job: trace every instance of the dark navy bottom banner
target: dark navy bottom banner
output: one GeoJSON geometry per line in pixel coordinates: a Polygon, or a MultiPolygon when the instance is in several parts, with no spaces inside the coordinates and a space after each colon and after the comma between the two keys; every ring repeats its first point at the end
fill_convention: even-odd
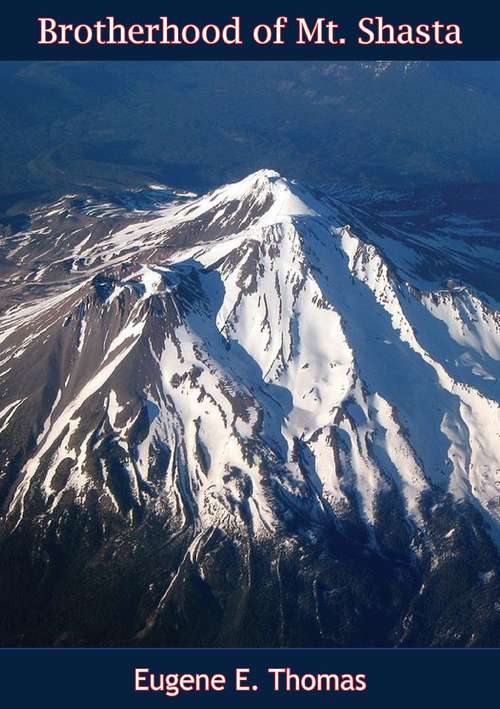
{"type": "Polygon", "coordinates": [[[499,650],[410,650],[250,649],[214,649],[6,649],[1,652],[1,699],[4,707],[27,707],[44,705],[53,709],[61,707],[143,707],[168,705],[188,707],[202,706],[259,707],[271,700],[275,706],[328,706],[332,704],[353,707],[426,707],[444,706],[463,707],[482,706],[495,689],[500,657],[499,650]]]}

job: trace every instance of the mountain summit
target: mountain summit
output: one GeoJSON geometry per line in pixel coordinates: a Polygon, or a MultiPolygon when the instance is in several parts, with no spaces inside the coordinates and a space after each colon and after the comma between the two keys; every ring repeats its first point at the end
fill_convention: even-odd
{"type": "Polygon", "coordinates": [[[3,501],[1,586],[4,604],[14,610],[19,582],[32,589],[21,610],[8,612],[2,633],[7,642],[75,643],[424,645],[487,644],[497,635],[498,545],[500,538],[499,417],[500,323],[495,302],[466,283],[439,283],[423,274],[421,259],[403,233],[397,234],[344,203],[266,170],[200,197],[170,193],[165,205],[132,209],[70,195],[32,212],[30,228],[3,240],[1,256],[7,266],[0,317],[0,493],[3,501]],[[455,604],[449,617],[442,605],[455,604]],[[20,559],[13,576],[11,559],[20,559]]]}

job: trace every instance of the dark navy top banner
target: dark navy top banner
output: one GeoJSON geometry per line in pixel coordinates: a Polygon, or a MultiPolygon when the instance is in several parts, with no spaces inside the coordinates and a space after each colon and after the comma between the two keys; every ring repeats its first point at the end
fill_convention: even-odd
{"type": "Polygon", "coordinates": [[[398,3],[385,1],[340,3],[326,2],[206,3],[201,6],[164,1],[124,5],[113,0],[105,3],[66,3],[49,0],[32,6],[12,4],[3,9],[1,24],[0,59],[68,60],[115,59],[364,59],[500,59],[500,44],[498,40],[498,8],[490,3],[398,3]]]}

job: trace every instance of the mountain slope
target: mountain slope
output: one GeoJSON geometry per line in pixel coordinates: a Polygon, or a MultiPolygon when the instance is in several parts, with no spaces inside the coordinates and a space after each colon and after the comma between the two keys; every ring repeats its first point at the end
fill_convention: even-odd
{"type": "Polygon", "coordinates": [[[109,204],[92,205],[70,196],[32,215],[31,230],[10,237],[3,250],[8,274],[4,281],[5,308],[0,318],[2,397],[0,401],[1,494],[3,502],[4,602],[11,605],[20,581],[35,588],[23,611],[33,628],[14,613],[2,631],[7,642],[118,643],[213,644],[496,644],[498,579],[500,428],[497,384],[500,358],[500,322],[495,302],[465,284],[428,289],[403,247],[388,259],[373,238],[363,238],[358,213],[332,198],[312,192],[265,169],[200,198],[175,194],[166,206],[138,213],[109,204]],[[33,551],[14,574],[9,564],[29,546],[33,551]],[[52,612],[41,618],[41,604],[52,612]]]}

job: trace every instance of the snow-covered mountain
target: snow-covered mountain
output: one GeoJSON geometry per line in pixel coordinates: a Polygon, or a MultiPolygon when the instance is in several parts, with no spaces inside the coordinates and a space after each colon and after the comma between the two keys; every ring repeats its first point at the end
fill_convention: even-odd
{"type": "MultiPolygon", "coordinates": [[[[30,229],[4,238],[1,245],[0,378],[0,491],[2,502],[2,599],[12,610],[2,627],[4,642],[212,644],[497,644],[500,617],[498,547],[500,540],[500,318],[496,299],[472,286],[422,268],[424,252],[469,267],[467,248],[445,236],[437,243],[370,222],[370,215],[265,169],[202,197],[172,193],[149,202],[147,209],[68,196],[31,214],[30,229]],[[19,604],[19,584],[33,591],[19,604]]],[[[485,244],[482,257],[495,260],[485,244]]]]}

